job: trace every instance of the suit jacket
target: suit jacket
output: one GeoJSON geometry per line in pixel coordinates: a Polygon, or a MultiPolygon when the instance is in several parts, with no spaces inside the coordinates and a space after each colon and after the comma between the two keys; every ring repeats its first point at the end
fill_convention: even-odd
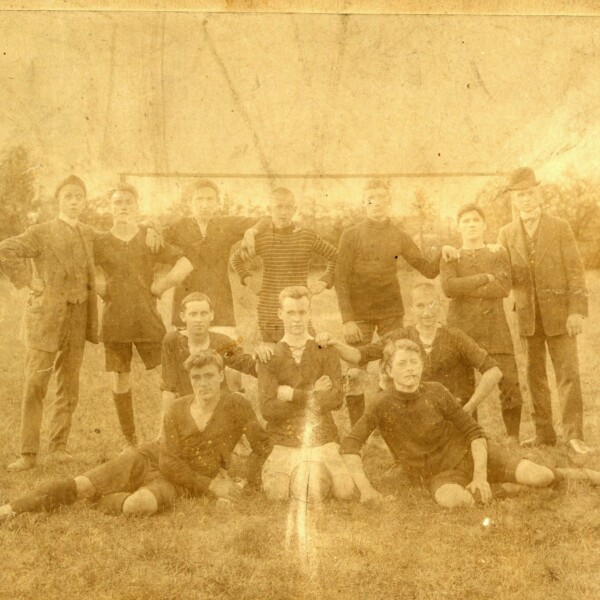
{"type": "Polygon", "coordinates": [[[535,291],[539,302],[540,314],[546,336],[566,335],[566,322],[568,315],[577,313],[587,317],[588,307],[583,264],[570,226],[565,220],[545,214],[541,217],[537,234],[537,247],[535,255],[534,274],[530,266],[528,251],[523,226],[519,218],[506,225],[500,230],[498,240],[507,250],[510,258],[512,286],[515,300],[520,336],[532,336],[535,331],[535,291]]]}
{"type": "MultiPolygon", "coordinates": [[[[38,276],[43,282],[44,288],[41,293],[32,291],[26,307],[25,318],[26,346],[48,352],[56,352],[59,348],[59,338],[67,310],[67,286],[69,275],[73,269],[73,259],[66,248],[62,230],[63,226],[57,219],[27,228],[24,233],[0,242],[0,265],[7,276],[18,287],[23,287],[22,269],[15,271],[14,266],[16,259],[31,258],[38,276]]],[[[98,344],[98,323],[93,246],[94,230],[86,224],[79,223],[79,228],[83,239],[88,261],[88,316],[86,330],[86,340],[98,344]]]]}

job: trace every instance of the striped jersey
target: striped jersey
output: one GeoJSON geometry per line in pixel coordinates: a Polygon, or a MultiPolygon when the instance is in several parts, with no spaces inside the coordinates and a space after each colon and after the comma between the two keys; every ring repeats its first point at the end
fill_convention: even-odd
{"type": "MultiPolygon", "coordinates": [[[[298,227],[292,224],[288,227],[279,229],[272,227],[265,231],[256,235],[255,242],[256,255],[263,259],[263,270],[262,287],[259,294],[258,311],[258,321],[260,326],[279,322],[278,314],[278,295],[287,286],[306,286],[311,260],[314,255],[321,256],[327,260],[326,270],[320,278],[330,289],[333,285],[337,252],[336,248],[324,240],[311,230],[298,227]]],[[[252,275],[239,249],[231,256],[231,263],[243,283],[246,277],[252,275]]]]}

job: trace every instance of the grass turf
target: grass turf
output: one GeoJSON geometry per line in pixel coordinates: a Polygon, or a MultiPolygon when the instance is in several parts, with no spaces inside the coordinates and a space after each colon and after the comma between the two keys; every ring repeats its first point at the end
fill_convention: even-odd
{"type": "MultiPolygon", "coordinates": [[[[435,599],[530,598],[561,599],[600,598],[600,510],[597,490],[577,482],[530,493],[469,510],[450,512],[438,508],[427,493],[386,472],[392,465],[390,453],[376,440],[365,449],[365,466],[377,488],[398,498],[373,510],[354,503],[326,503],[310,511],[267,503],[261,495],[246,496],[232,511],[222,511],[209,499],[179,501],[171,512],[143,520],[106,516],[83,502],[51,514],[24,515],[0,527],[0,598],[189,599],[209,598],[264,599],[378,598],[435,599]]],[[[80,407],[76,411],[70,442],[75,464],[48,469],[43,466],[17,476],[0,469],[0,493],[8,500],[31,488],[40,478],[80,473],[118,453],[122,444],[111,398],[109,379],[103,369],[102,347],[88,345],[82,370],[80,407]]],[[[17,456],[23,356],[24,352],[18,336],[24,296],[2,290],[2,335],[0,340],[3,419],[0,425],[0,464],[6,464],[17,456]]],[[[580,360],[584,394],[586,439],[600,445],[597,362],[600,326],[590,318],[580,341],[580,360]]],[[[158,373],[146,373],[137,358],[134,364],[134,397],[138,429],[142,438],[150,439],[157,432],[160,401],[158,373]]],[[[332,291],[315,298],[313,317],[316,329],[342,330],[332,291]]],[[[250,346],[254,337],[251,315],[256,300],[234,283],[237,316],[244,342],[250,346]]],[[[502,440],[503,426],[496,396],[480,409],[480,421],[493,439],[502,440]]],[[[567,465],[566,451],[560,447],[531,455],[551,465],[567,465]]],[[[595,316],[600,280],[598,273],[590,271],[591,314],[595,316]]],[[[256,382],[244,376],[248,396],[256,407],[256,382]]],[[[342,433],[349,428],[344,409],[335,416],[342,433]]],[[[534,431],[526,408],[521,437],[534,431]]],[[[376,368],[370,367],[369,389],[376,389],[376,368]]],[[[586,465],[600,468],[598,457],[590,458],[586,465]]],[[[46,403],[49,408],[53,397],[52,383],[46,403]]]]}

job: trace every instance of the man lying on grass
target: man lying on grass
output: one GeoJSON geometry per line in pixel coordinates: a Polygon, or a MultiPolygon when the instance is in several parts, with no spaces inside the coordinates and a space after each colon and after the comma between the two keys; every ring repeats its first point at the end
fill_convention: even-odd
{"type": "MultiPolygon", "coordinates": [[[[393,389],[379,393],[361,418],[342,441],[341,452],[361,495],[361,502],[378,502],[382,497],[372,486],[364,472],[360,455],[360,449],[374,429],[378,428],[396,460],[410,478],[427,484],[439,505],[449,508],[472,506],[476,501],[487,502],[492,498],[491,484],[514,483],[535,487],[546,487],[564,478],[585,479],[600,485],[600,472],[583,469],[552,469],[535,463],[486,440],[483,430],[442,385],[436,382],[421,382],[423,360],[419,346],[411,340],[403,339],[389,342],[384,349],[384,365],[393,382],[393,389]]],[[[502,491],[502,485],[497,485],[498,491],[502,491]]]]}
{"type": "Polygon", "coordinates": [[[177,399],[165,413],[162,439],[133,448],[129,448],[111,460],[75,478],[55,479],[41,484],[31,492],[0,508],[0,521],[24,512],[49,511],[81,499],[95,500],[110,514],[151,515],[169,507],[178,496],[186,494],[194,496],[209,494],[232,501],[238,498],[246,481],[229,479],[226,471],[234,447],[244,433],[253,451],[247,462],[246,482],[255,484],[263,463],[271,449],[270,441],[258,422],[255,414],[247,400],[239,394],[229,392],[221,387],[224,376],[223,360],[215,351],[207,350],[190,356],[186,362],[195,394],[177,399]]]}

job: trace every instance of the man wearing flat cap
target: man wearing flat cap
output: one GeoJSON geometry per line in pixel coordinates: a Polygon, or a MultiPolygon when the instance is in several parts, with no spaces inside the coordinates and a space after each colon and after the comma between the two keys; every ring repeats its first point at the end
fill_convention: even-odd
{"type": "Polygon", "coordinates": [[[588,306],[583,265],[571,227],[566,221],[543,212],[541,208],[542,196],[534,172],[529,168],[520,168],[511,173],[507,187],[513,203],[519,214],[515,219],[500,230],[498,240],[507,250],[510,258],[512,285],[516,308],[519,333],[527,351],[527,378],[534,409],[535,437],[524,442],[523,446],[555,445],[557,438],[553,423],[550,392],[546,370],[546,348],[550,356],[555,372],[562,413],[563,435],[570,449],[577,454],[585,454],[593,450],[583,442],[583,411],[576,336],[582,332],[584,320],[588,312],[588,306]]]}
{"type": "MultiPolygon", "coordinates": [[[[94,287],[93,229],[77,220],[85,208],[86,190],[84,182],[72,174],[59,184],[55,193],[60,215],[56,219],[29,227],[23,234],[5,240],[0,243],[0,262],[21,258],[32,258],[33,276],[29,284],[30,292],[25,314],[26,355],[25,360],[25,386],[21,419],[21,458],[6,467],[11,471],[23,471],[35,466],[38,451],[43,404],[51,374],[55,369],[57,379],[56,396],[49,426],[49,454],[59,462],[67,458],[66,446],[71,424],[71,416],[78,401],[79,374],[86,339],[97,344],[97,316],[96,295],[94,287]]],[[[12,273],[5,272],[10,279],[12,273]]]]}

